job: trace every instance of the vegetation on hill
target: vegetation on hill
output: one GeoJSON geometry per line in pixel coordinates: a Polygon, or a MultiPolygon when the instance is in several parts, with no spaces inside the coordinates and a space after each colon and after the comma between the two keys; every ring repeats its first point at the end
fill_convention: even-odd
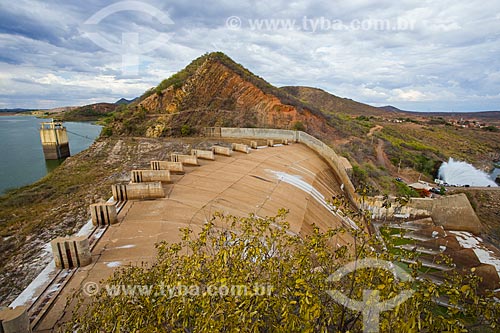
{"type": "Polygon", "coordinates": [[[203,127],[211,126],[242,127],[265,127],[292,128],[292,122],[302,122],[306,130],[327,128],[323,123],[328,117],[313,106],[307,104],[270,84],[220,52],[216,52],[203,55],[191,62],[188,66],[148,91],[136,101],[114,112],[106,121],[107,127],[104,131],[107,135],[160,136],[182,135],[181,129],[189,125],[191,134],[199,133],[203,127]]]}
{"type": "Polygon", "coordinates": [[[96,104],[86,105],[75,109],[59,113],[53,116],[55,119],[65,121],[94,121],[102,119],[107,117],[115,111],[119,105],[110,103],[98,103],[96,104]]]}
{"type": "Polygon", "coordinates": [[[175,89],[179,89],[191,76],[195,74],[198,68],[207,61],[215,61],[219,62],[241,77],[244,80],[254,85],[265,93],[276,97],[284,104],[293,106],[301,110],[306,109],[320,114],[319,110],[314,107],[303,102],[289,94],[285,90],[275,87],[260,77],[254,74],[240,64],[236,62],[222,52],[214,52],[210,53],[207,53],[194,60],[183,69],[160,83],[157,87],[149,90],[139,99],[142,100],[154,93],[161,94],[162,91],[172,86],[175,89]]]}
{"type": "MultiPolygon", "coordinates": [[[[492,166],[492,161],[500,158],[500,136],[489,128],[463,128],[451,126],[445,115],[439,114],[435,117],[426,117],[421,114],[396,111],[392,108],[375,108],[371,106],[335,96],[319,89],[306,87],[284,87],[283,89],[329,115],[329,124],[335,128],[340,135],[335,140],[335,149],[348,158],[354,166],[354,182],[357,187],[368,186],[371,194],[408,194],[408,190],[393,178],[403,176],[415,182],[419,176],[430,181],[436,178],[438,169],[441,163],[451,157],[469,162],[482,170],[492,166]],[[371,134],[372,129],[378,129],[371,134]]],[[[488,117],[496,114],[492,112],[488,117]]]]}
{"type": "Polygon", "coordinates": [[[367,117],[372,116],[381,116],[388,113],[385,110],[355,101],[351,99],[338,97],[318,88],[295,86],[286,86],[279,89],[285,92],[290,95],[291,95],[305,103],[309,104],[320,110],[326,110],[330,113],[336,114],[337,113],[345,115],[358,116],[363,116],[367,117]]]}
{"type": "Polygon", "coordinates": [[[283,209],[275,217],[262,218],[252,215],[245,218],[215,214],[198,235],[189,229],[182,229],[182,241],[174,244],[157,243],[157,261],[150,267],[126,267],[116,271],[112,277],[102,283],[100,293],[90,299],[82,295],[82,301],[66,331],[106,331],[231,332],[357,332],[363,331],[363,314],[358,312],[376,302],[384,302],[406,292],[409,297],[381,311],[379,320],[365,330],[379,328],[383,332],[467,332],[469,328],[492,333],[500,324],[500,306],[488,292],[484,293],[478,290],[478,278],[472,274],[461,275],[450,274],[443,284],[435,284],[427,279],[415,280],[421,268],[418,264],[405,265],[400,262],[405,257],[414,258],[415,254],[409,253],[396,256],[390,246],[388,251],[374,251],[382,245],[377,239],[363,232],[354,232],[356,241],[348,246],[336,246],[334,236],[348,231],[341,228],[321,233],[317,227],[310,236],[301,237],[290,232],[285,213],[283,209]],[[348,308],[335,292],[364,305],[356,311],[348,308]],[[368,263],[367,267],[338,274],[354,260],[368,263]],[[439,298],[450,303],[450,307],[442,307],[435,302],[439,298]],[[396,263],[391,269],[381,268],[382,263],[396,263]],[[373,299],[367,299],[366,291],[371,292],[373,299]],[[408,267],[405,274],[402,267],[408,267]]]}

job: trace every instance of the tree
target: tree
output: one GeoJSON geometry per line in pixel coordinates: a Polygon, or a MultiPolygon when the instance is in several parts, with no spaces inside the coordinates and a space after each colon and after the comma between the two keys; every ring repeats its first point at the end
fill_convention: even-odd
{"type": "MultiPolygon", "coordinates": [[[[182,229],[182,241],[174,244],[157,243],[157,262],[150,267],[127,267],[117,271],[103,285],[100,292],[90,300],[79,295],[81,301],[67,330],[86,332],[222,332],[359,332],[363,330],[362,314],[343,306],[330,296],[329,291],[336,290],[354,300],[363,301],[364,290],[376,290],[382,301],[409,290],[413,297],[391,310],[380,312],[380,332],[462,332],[475,325],[483,332],[495,329],[499,323],[499,306],[487,295],[480,295],[477,290],[478,278],[471,274],[463,275],[453,274],[440,286],[426,279],[405,281],[396,279],[391,271],[375,268],[358,269],[336,280],[330,277],[351,261],[366,258],[376,258],[398,263],[400,258],[389,248],[385,252],[380,239],[371,236],[362,229],[356,230],[340,228],[324,231],[314,226],[312,234],[302,237],[292,233],[286,219],[286,211],[281,209],[275,217],[260,218],[254,215],[242,218],[217,214],[196,234],[190,229],[182,229]],[[448,309],[437,305],[433,300],[444,295],[451,305],[448,309]],[[351,234],[353,242],[349,246],[337,244],[338,238],[351,234]]],[[[421,266],[417,263],[409,266],[408,273],[416,279],[421,266]]],[[[336,199],[335,206],[340,207],[344,204],[336,199]]],[[[415,253],[407,253],[408,257],[415,258],[415,253]]],[[[362,221],[365,217],[358,214],[358,220],[362,221]]]]}

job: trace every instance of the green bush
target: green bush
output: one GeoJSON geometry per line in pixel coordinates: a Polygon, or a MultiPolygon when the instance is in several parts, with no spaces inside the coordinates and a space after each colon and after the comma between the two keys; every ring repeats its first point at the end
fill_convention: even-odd
{"type": "Polygon", "coordinates": [[[113,129],[110,127],[106,126],[105,128],[104,126],[101,132],[101,135],[105,137],[109,137],[112,136],[113,132],[113,129]]]}
{"type": "Polygon", "coordinates": [[[304,131],[306,130],[304,125],[301,121],[297,121],[293,124],[292,129],[293,130],[300,131],[304,131]]]}
{"type": "Polygon", "coordinates": [[[493,132],[499,132],[500,130],[498,127],[494,126],[490,126],[492,125],[484,127],[483,126],[483,130],[493,132]]]}
{"type": "Polygon", "coordinates": [[[409,197],[420,197],[420,194],[416,191],[408,186],[404,183],[399,181],[394,180],[394,184],[396,185],[397,191],[398,193],[397,194],[402,196],[409,197]]]}
{"type": "Polygon", "coordinates": [[[187,136],[191,135],[193,131],[192,132],[192,128],[188,124],[184,124],[184,126],[183,124],[180,130],[181,134],[181,136],[187,136]]]}

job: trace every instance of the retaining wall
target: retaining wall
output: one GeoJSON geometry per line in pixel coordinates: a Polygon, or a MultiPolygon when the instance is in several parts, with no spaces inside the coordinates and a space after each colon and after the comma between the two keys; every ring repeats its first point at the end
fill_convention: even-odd
{"type": "Polygon", "coordinates": [[[358,201],[358,197],[356,193],[355,194],[355,189],[346,171],[340,158],[333,149],[318,139],[304,132],[299,132],[299,141],[318,153],[321,157],[322,156],[334,171],[339,180],[344,186],[344,191],[349,199],[355,206],[359,206],[358,201]]]}
{"type": "Polygon", "coordinates": [[[293,141],[298,142],[298,131],[278,129],[249,128],[229,128],[222,127],[220,130],[220,137],[236,138],[259,139],[287,139],[293,141]]]}
{"type": "Polygon", "coordinates": [[[443,227],[448,230],[467,231],[475,234],[479,234],[481,230],[481,223],[465,194],[460,194],[445,196],[436,199],[426,198],[411,198],[409,202],[405,205],[401,205],[396,202],[394,196],[388,200],[391,204],[389,208],[382,208],[384,201],[383,197],[373,197],[367,198],[361,208],[368,210],[372,213],[372,217],[378,219],[399,217],[402,218],[410,218],[431,217],[435,224],[443,227]]]}

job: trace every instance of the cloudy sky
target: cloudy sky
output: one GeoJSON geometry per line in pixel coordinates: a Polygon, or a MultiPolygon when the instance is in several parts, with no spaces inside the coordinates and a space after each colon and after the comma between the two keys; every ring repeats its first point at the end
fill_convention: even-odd
{"type": "Polygon", "coordinates": [[[46,108],[102,102],[113,102],[122,97],[133,98],[184,67],[193,59],[207,52],[221,51],[274,85],[301,85],[319,87],[334,94],[378,106],[390,104],[403,109],[423,111],[455,111],[500,110],[500,3],[496,0],[454,0],[426,1],[418,0],[380,1],[362,0],[335,1],[287,0],[244,1],[222,0],[218,1],[154,0],[136,1],[0,0],[0,108],[46,108]]]}

